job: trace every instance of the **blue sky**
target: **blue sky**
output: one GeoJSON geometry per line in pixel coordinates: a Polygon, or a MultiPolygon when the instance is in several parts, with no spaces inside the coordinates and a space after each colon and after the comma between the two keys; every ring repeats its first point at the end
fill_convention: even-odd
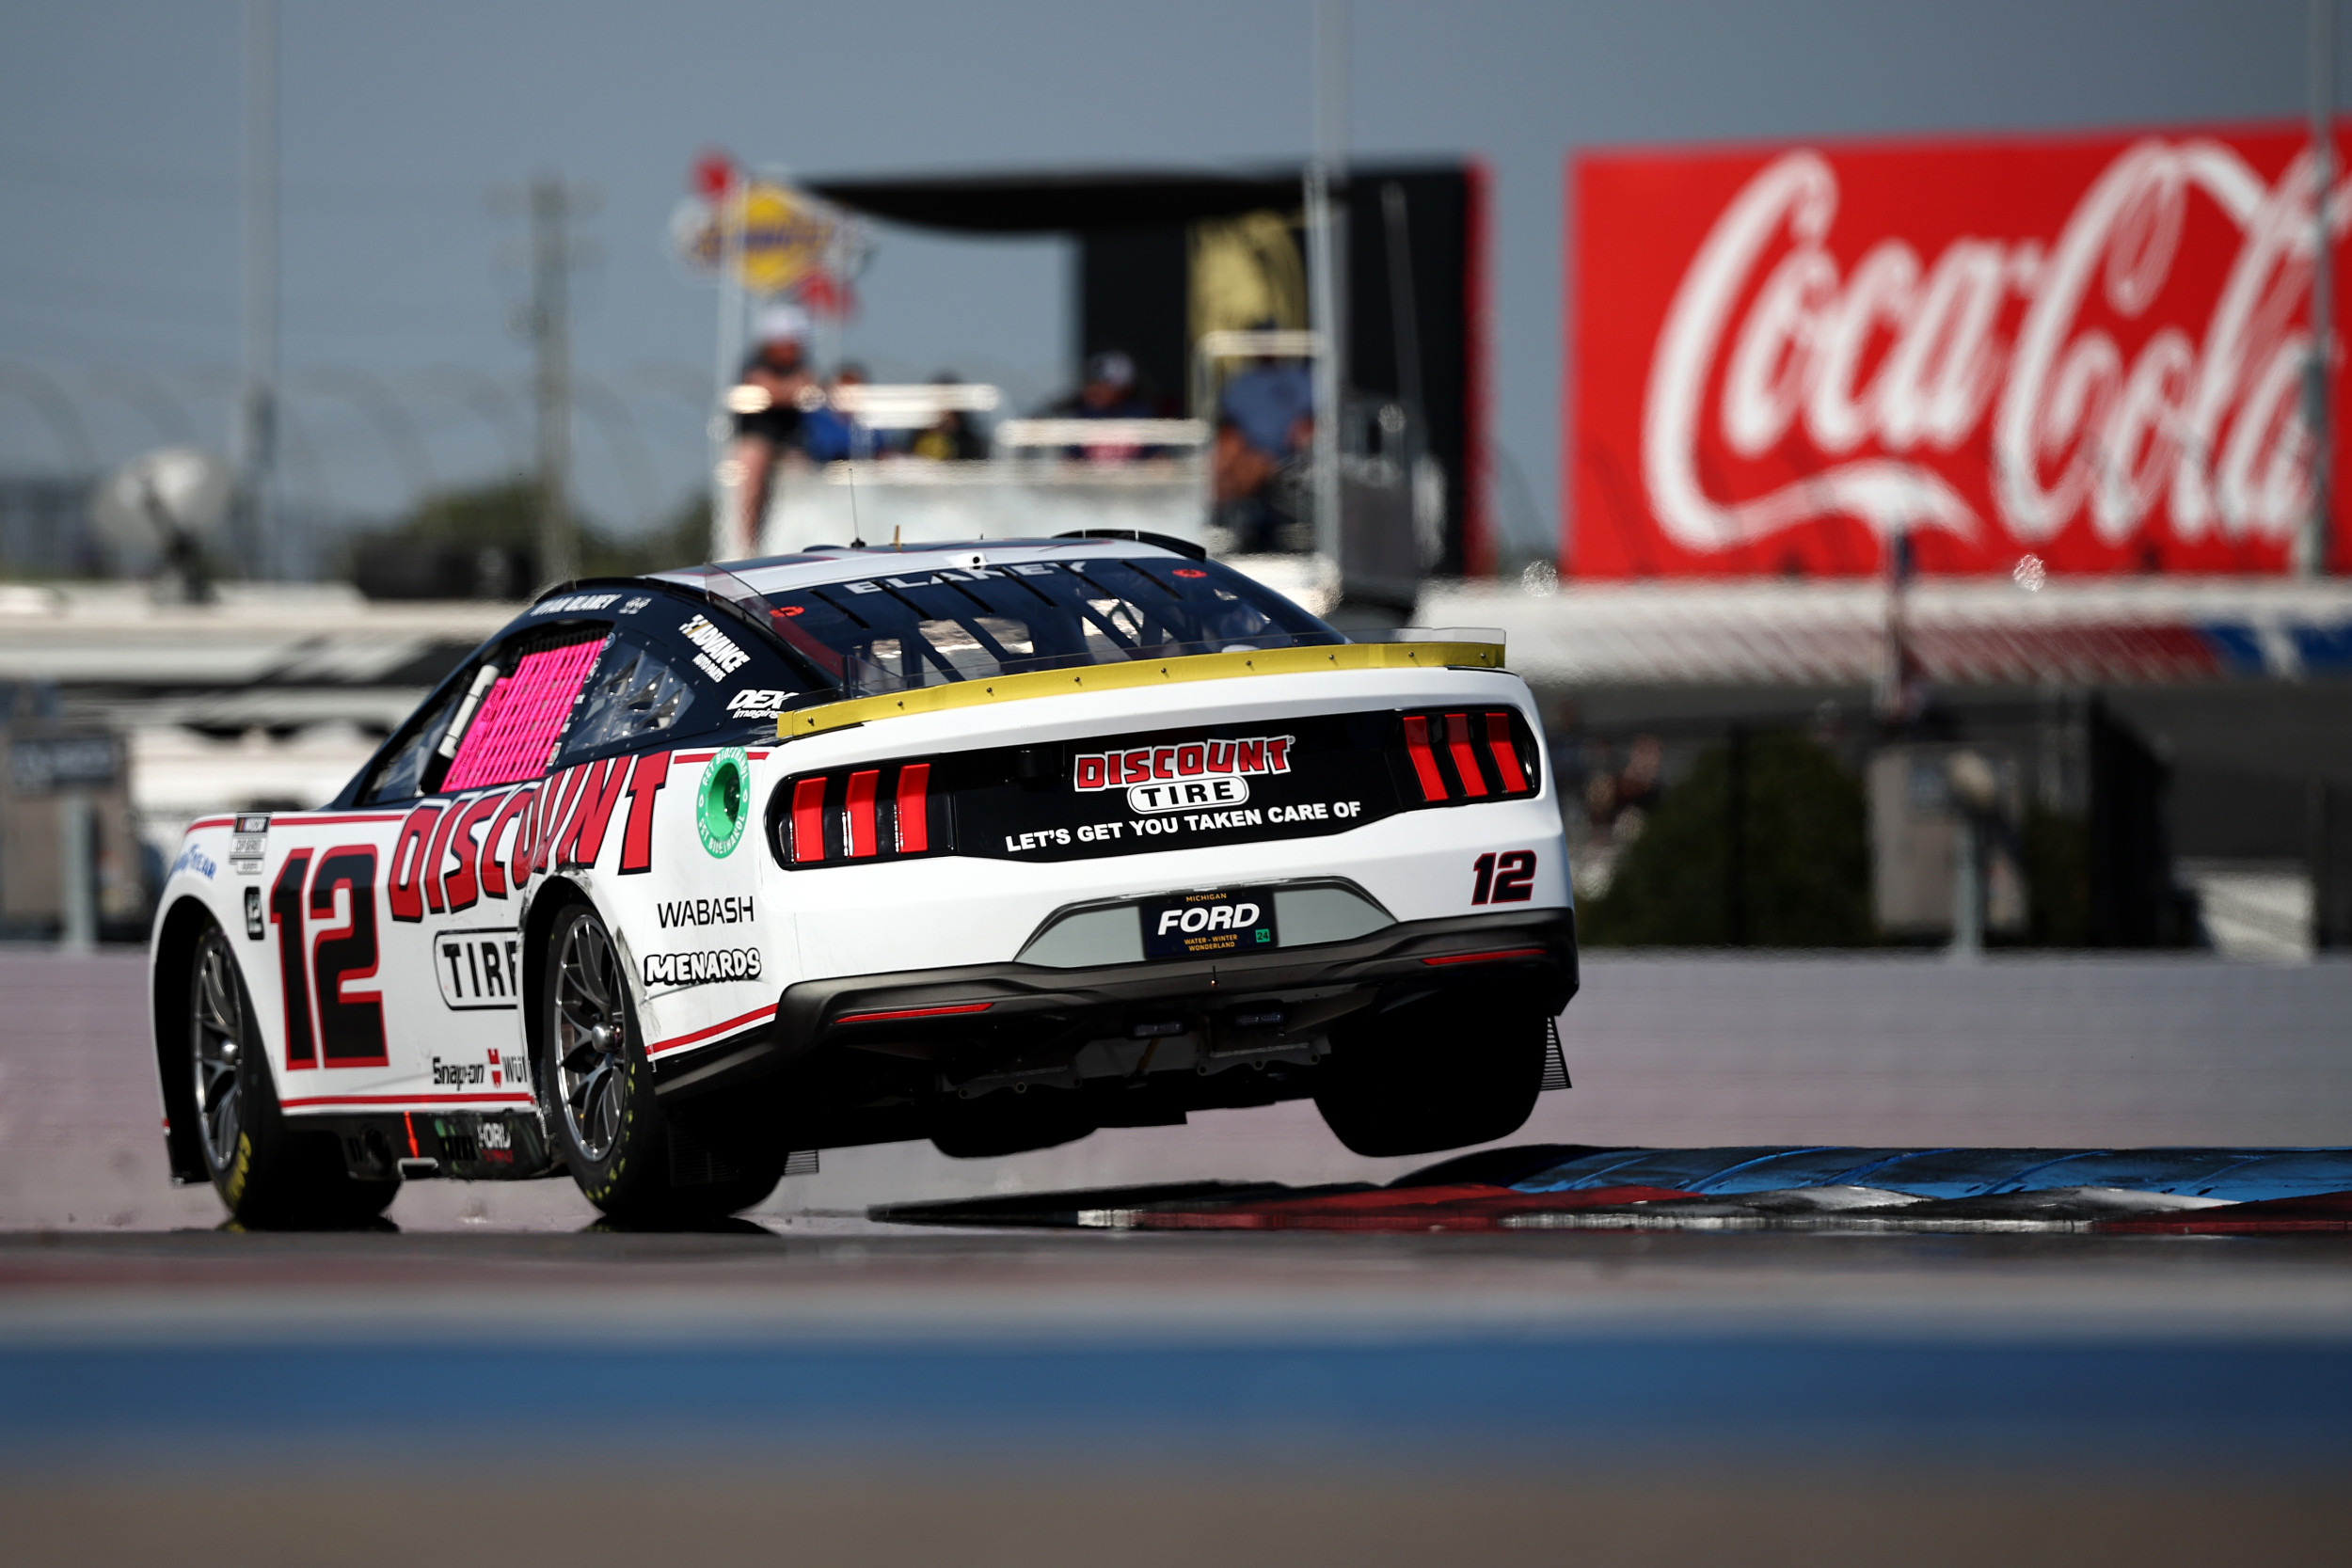
{"type": "MultiPolygon", "coordinates": [[[[813,174],[1098,166],[1244,165],[1301,158],[1309,143],[1310,3],[1170,3],[564,4],[282,0],[284,357],[304,451],[288,454],[288,486],[353,511],[392,512],[420,482],[462,483],[501,470],[516,433],[480,411],[483,377],[518,388],[529,357],[509,319],[522,293],[520,221],[496,212],[486,194],[545,169],[596,186],[603,204],[583,228],[600,255],[581,281],[576,356],[605,401],[579,430],[580,493],[598,516],[630,527],[693,486],[703,460],[695,385],[711,361],[712,299],[667,259],[665,227],[695,151],[711,144],[813,174]],[[376,387],[406,411],[417,445],[386,429],[376,387]]],[[[1352,14],[1352,148],[1359,155],[1479,154],[1495,174],[1496,407],[1500,442],[1548,525],[1553,517],[1563,373],[1564,162],[1574,149],[1619,144],[2270,118],[2303,112],[2307,11],[2300,0],[2051,0],[1937,7],[1804,0],[1594,5],[1357,0],[1352,14]]],[[[0,469],[57,469],[64,456],[22,393],[27,369],[50,377],[80,405],[101,458],[116,460],[179,431],[224,447],[237,330],[240,8],[233,0],[0,3],[0,469]]],[[[1058,242],[946,242],[883,228],[850,346],[887,375],[952,367],[1038,396],[1067,369],[1066,252],[1058,242]]]]}

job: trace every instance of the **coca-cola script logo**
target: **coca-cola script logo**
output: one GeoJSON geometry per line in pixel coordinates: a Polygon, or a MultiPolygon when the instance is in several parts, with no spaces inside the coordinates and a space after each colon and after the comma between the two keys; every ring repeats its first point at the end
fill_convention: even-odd
{"type": "MultiPolygon", "coordinates": [[[[1569,495],[1576,569],[1598,577],[1685,572],[1877,571],[1886,540],[1907,532],[1927,570],[2005,572],[2029,552],[2061,571],[2279,569],[2311,508],[2312,443],[2304,417],[2312,245],[2312,163],[2308,147],[2287,132],[2065,143],[1588,160],[1577,167],[1579,414],[1569,495]]],[[[2343,231],[2352,189],[2331,198],[2332,230],[2343,231]]]]}

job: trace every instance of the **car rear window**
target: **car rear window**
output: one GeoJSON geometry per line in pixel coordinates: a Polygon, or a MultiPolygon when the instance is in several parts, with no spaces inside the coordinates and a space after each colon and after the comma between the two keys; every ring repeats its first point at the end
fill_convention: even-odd
{"type": "Polygon", "coordinates": [[[1345,640],[1308,612],[1239,574],[1214,562],[1156,559],[1095,558],[882,574],[866,579],[767,593],[770,622],[781,639],[834,680],[844,696],[866,695],[1018,673],[1233,651],[1339,643],[1345,640]]]}

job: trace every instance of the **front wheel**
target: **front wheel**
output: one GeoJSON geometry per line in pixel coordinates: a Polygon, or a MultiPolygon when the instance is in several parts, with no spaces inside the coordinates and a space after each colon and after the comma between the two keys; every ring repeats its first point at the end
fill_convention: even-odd
{"type": "Polygon", "coordinates": [[[1315,1102],[1327,1126],[1351,1151],[1368,1157],[1413,1155],[1488,1142],[1517,1132],[1530,1117],[1543,1082],[1549,1051],[1548,1019],[1540,1006],[1513,1001],[1472,1001],[1441,995],[1349,1021],[1332,1031],[1333,1054],[1316,1069],[1315,1102]]]}
{"type": "Polygon", "coordinates": [[[782,1162],[756,1176],[687,1184],[674,1182],[666,1118],[657,1100],[622,960],[605,923],[592,907],[574,902],[556,914],[543,993],[540,1088],[561,1154],[584,1197],[617,1222],[660,1226],[722,1216],[757,1202],[774,1189],[782,1162]]]}
{"type": "Polygon", "coordinates": [[[400,1190],[398,1181],[363,1181],[350,1177],[333,1134],[296,1131],[279,1106],[233,948],[218,926],[208,923],[199,936],[190,968],[188,1006],[189,1053],[199,1142],[212,1180],[236,1223],[254,1228],[346,1228],[374,1222],[400,1190]]]}

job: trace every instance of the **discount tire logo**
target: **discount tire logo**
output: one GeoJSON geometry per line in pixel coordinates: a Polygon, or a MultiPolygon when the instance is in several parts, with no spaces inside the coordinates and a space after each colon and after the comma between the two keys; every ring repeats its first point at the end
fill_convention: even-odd
{"type": "Polygon", "coordinates": [[[1238,805],[1249,800],[1248,776],[1288,774],[1295,736],[1285,735],[1237,739],[1216,739],[1077,755],[1073,764],[1073,786],[1082,794],[1126,787],[1131,810],[1141,814],[1238,805]]]}

